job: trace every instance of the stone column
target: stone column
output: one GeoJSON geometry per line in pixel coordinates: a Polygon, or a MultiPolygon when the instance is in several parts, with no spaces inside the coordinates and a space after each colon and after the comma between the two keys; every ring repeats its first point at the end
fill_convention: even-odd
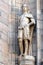
{"type": "MultiPolygon", "coordinates": [[[[8,63],[10,62],[9,59],[9,36],[10,32],[9,34],[9,28],[10,20],[11,20],[9,15],[12,13],[10,13],[11,9],[11,7],[10,3],[11,5],[10,0],[9,1],[7,0],[0,0],[0,65],[12,65],[8,63]]],[[[10,57],[10,59],[11,59],[11,58],[10,57]]]]}
{"type": "Polygon", "coordinates": [[[37,0],[37,65],[40,65],[41,61],[41,51],[42,47],[41,47],[43,40],[42,41],[43,31],[43,0],[37,0]]]}

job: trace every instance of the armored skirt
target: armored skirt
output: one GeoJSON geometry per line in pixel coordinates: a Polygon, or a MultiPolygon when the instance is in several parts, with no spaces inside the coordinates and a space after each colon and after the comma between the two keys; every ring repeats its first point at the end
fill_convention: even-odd
{"type": "Polygon", "coordinates": [[[24,29],[23,27],[19,27],[18,30],[18,38],[21,39],[28,39],[29,41],[30,37],[30,33],[29,26],[25,25],[27,26],[24,26],[24,29]]]}

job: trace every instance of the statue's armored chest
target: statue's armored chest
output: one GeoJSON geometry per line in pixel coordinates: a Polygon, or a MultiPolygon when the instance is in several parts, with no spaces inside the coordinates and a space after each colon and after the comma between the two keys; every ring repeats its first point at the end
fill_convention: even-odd
{"type": "Polygon", "coordinates": [[[24,17],[21,19],[21,25],[23,26],[27,25],[29,21],[28,18],[24,17]]]}

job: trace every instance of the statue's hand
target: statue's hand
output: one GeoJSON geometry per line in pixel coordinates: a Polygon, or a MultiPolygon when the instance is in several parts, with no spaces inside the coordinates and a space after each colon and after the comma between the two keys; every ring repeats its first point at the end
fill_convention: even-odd
{"type": "Polygon", "coordinates": [[[28,24],[25,25],[28,27],[30,27],[30,25],[28,24]]]}
{"type": "Polygon", "coordinates": [[[30,25],[28,24],[27,24],[23,27],[28,27],[29,29],[30,25]]]}

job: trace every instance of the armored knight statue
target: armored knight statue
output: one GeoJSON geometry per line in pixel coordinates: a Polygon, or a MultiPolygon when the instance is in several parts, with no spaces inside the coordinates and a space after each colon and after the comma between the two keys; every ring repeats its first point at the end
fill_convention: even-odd
{"type": "Polygon", "coordinates": [[[31,13],[30,12],[29,7],[28,9],[28,5],[24,4],[23,7],[23,14],[21,16],[20,21],[20,25],[18,27],[18,40],[20,49],[21,55],[28,55],[29,54],[29,50],[30,46],[29,48],[30,44],[32,34],[31,36],[31,34],[32,30],[30,30],[33,24],[33,27],[35,25],[35,21],[31,13]],[[23,45],[23,43],[24,43],[25,49],[24,49],[23,45]],[[23,50],[24,51],[25,50],[24,54],[23,52],[23,50]],[[23,41],[24,41],[24,42],[23,42],[23,41]]]}

